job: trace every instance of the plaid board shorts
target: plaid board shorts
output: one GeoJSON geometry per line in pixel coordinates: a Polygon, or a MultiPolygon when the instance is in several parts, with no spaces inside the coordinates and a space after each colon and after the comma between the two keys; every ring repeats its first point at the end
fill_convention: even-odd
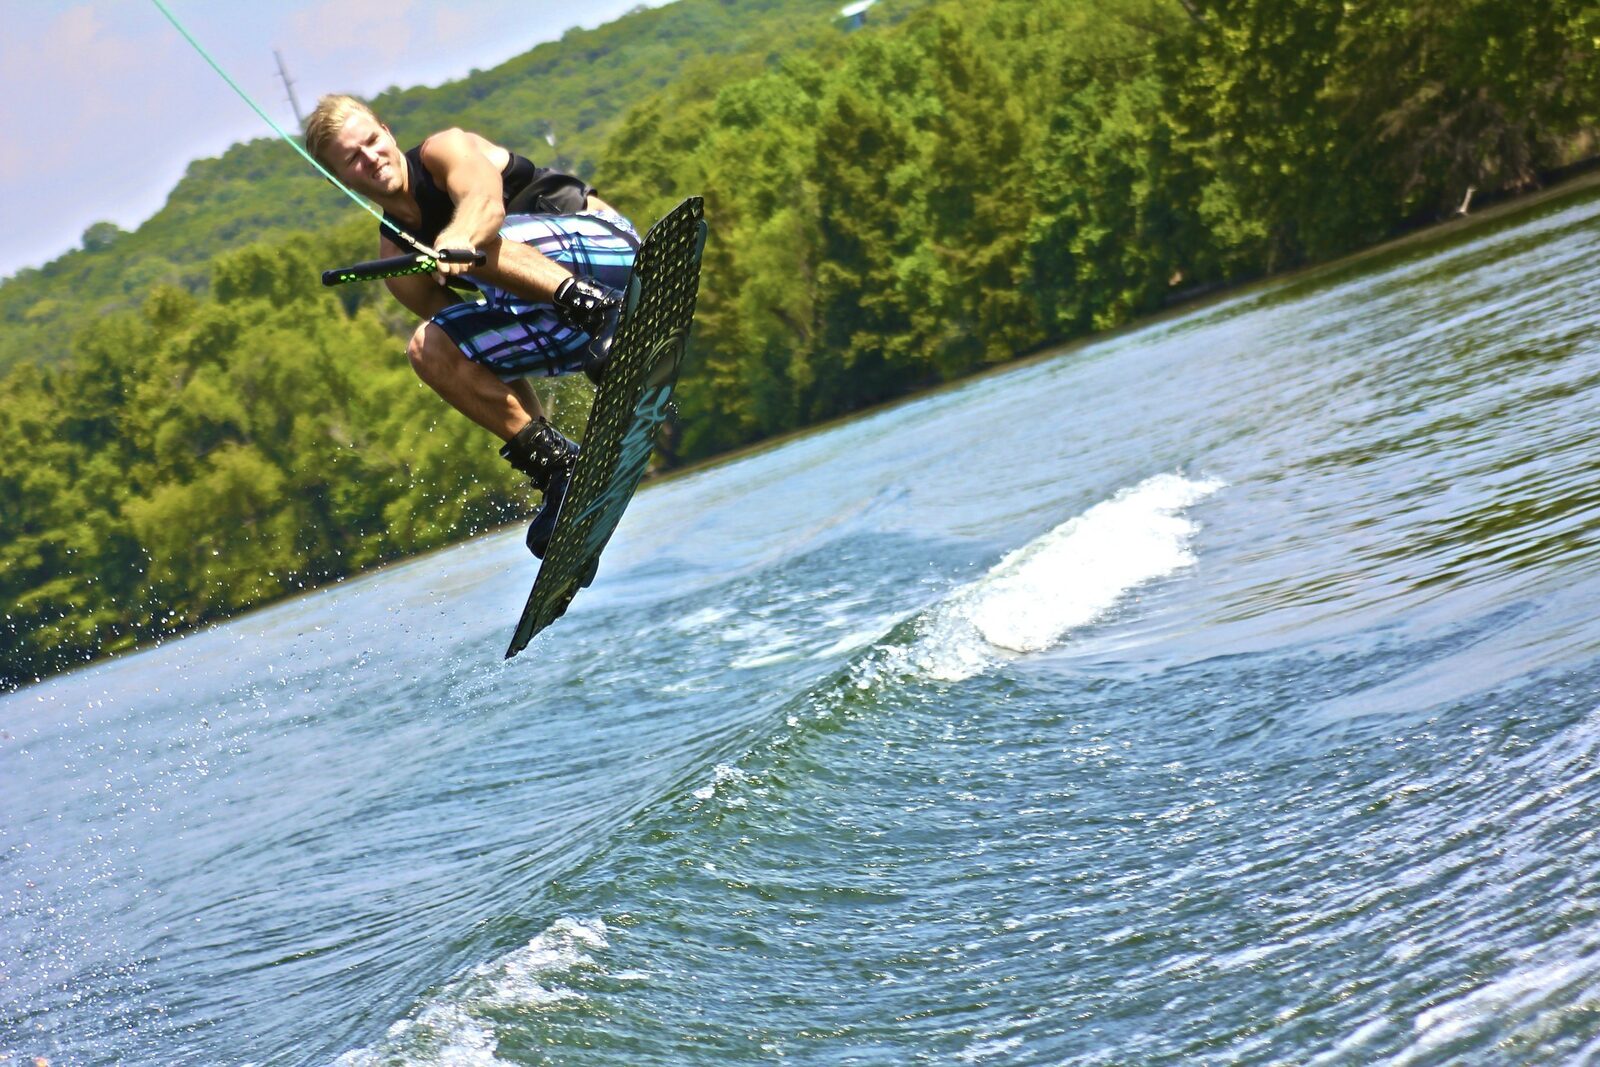
{"type": "MultiPolygon", "coordinates": [[[[563,323],[552,304],[533,302],[473,278],[481,293],[479,302],[455,304],[431,318],[471,360],[485,364],[504,380],[534,376],[554,376],[580,370],[590,336],[563,323]]],[[[627,219],[611,211],[593,210],[573,215],[510,215],[500,230],[502,240],[526,244],[579,274],[616,289],[626,288],[639,245],[638,233],[627,219]]]]}

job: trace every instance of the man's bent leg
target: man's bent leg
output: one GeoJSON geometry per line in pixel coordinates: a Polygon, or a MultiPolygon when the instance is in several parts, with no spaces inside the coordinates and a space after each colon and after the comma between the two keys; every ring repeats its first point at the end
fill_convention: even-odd
{"type": "Polygon", "coordinates": [[[499,453],[517,470],[527,475],[544,498],[529,527],[526,544],[536,557],[544,558],[561,504],[577,461],[579,447],[549,424],[532,386],[518,378],[515,385],[504,382],[489,367],[467,358],[453,340],[436,324],[430,321],[416,331],[407,352],[419,377],[452,406],[507,442],[499,453]]]}
{"type": "Polygon", "coordinates": [[[531,388],[524,395],[502,380],[488,367],[469,359],[441,328],[429,321],[416,330],[408,347],[408,357],[418,377],[452,406],[476,423],[508,442],[534,419],[544,415],[531,388]]]}

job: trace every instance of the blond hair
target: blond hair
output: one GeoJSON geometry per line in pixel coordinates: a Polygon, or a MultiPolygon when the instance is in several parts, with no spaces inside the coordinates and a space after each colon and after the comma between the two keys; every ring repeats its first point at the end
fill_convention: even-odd
{"type": "Polygon", "coordinates": [[[304,141],[306,149],[313,157],[325,166],[331,165],[322,153],[337,135],[347,121],[355,114],[364,113],[372,117],[375,122],[379,121],[368,105],[353,96],[342,94],[328,94],[321,97],[316,107],[306,121],[304,129],[304,141]]]}

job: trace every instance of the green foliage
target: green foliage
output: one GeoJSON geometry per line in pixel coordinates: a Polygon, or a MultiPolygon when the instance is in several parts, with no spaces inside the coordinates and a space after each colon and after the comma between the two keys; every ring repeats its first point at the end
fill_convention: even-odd
{"type": "MultiPolygon", "coordinates": [[[[370,101],[407,146],[440,129],[460,125],[513,146],[539,163],[593,175],[609,137],[628,109],[649,99],[667,85],[704,70],[758,67],[764,55],[835,37],[835,0],[682,0],[662,7],[638,9],[596,30],[571,29],[560,41],[543,43],[497,67],[442,86],[387,90],[370,101]]],[[[24,269],[0,285],[0,372],[22,361],[58,362],[65,357],[77,318],[135,304],[154,281],[201,291],[211,278],[207,262],[224,248],[342,224],[358,209],[275,136],[232,146],[221,157],[191,162],[163,208],[136,230],[103,243],[110,233],[97,223],[87,245],[37,269],[24,269]]]]}
{"type": "Polygon", "coordinates": [[[1327,257],[1378,238],[1417,213],[1447,215],[1469,192],[1535,185],[1540,172],[1570,161],[1570,146],[1590,142],[1600,111],[1600,10],[1579,0],[1530,5],[1511,0],[1371,0],[1363,3],[1325,4],[1310,0],[1186,0],[1198,17],[1190,32],[1163,40],[1158,71],[1170,89],[1168,109],[1181,133],[1177,145],[1204,177],[1197,209],[1222,278],[1240,276],[1327,257]]]}
{"type": "Polygon", "coordinates": [[[1513,185],[1569,159],[1596,127],[1596,16],[1574,0],[1526,12],[1508,0],[1441,0],[1330,5],[1311,0],[996,0],[977,6],[949,1],[922,6],[880,31],[844,36],[751,73],[735,63],[673,85],[622,120],[598,173],[621,202],[658,212],[680,194],[704,191],[713,225],[690,379],[684,393],[682,455],[690,459],[828,417],[1077,333],[1114,326],[1166,305],[1176,293],[1335,255],[1385,235],[1420,211],[1453,208],[1467,188],[1513,185]]]}
{"type": "Polygon", "coordinates": [[[114,223],[107,221],[91,224],[82,235],[82,244],[84,251],[91,253],[105,252],[111,249],[119,238],[125,235],[124,231],[114,223]]]}
{"type": "Polygon", "coordinates": [[[1557,0],[1531,5],[1509,0],[1416,0],[1412,3],[1352,6],[1339,28],[1326,96],[1336,112],[1364,118],[1372,135],[1375,160],[1416,206],[1447,210],[1457,206],[1468,187],[1482,190],[1535,184],[1539,170],[1561,162],[1574,129],[1592,128],[1600,86],[1596,43],[1600,38],[1600,7],[1578,0],[1557,0]]]}
{"type": "Polygon", "coordinates": [[[98,651],[173,632],[448,541],[514,516],[522,495],[484,435],[418,384],[404,357],[404,342],[371,305],[347,309],[334,293],[302,283],[319,265],[317,245],[296,236],[279,243],[248,246],[218,259],[207,299],[173,287],[156,288],[140,308],[111,315],[77,336],[71,360],[59,370],[24,364],[9,374],[0,413],[0,439],[12,460],[0,474],[0,502],[8,521],[0,546],[0,593],[5,599],[3,680],[13,683],[98,651]]]}

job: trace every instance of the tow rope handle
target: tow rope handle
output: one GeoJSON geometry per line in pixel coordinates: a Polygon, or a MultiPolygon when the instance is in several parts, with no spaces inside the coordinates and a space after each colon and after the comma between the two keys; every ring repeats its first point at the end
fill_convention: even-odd
{"type": "Polygon", "coordinates": [[[485,254],[470,249],[443,249],[435,256],[413,253],[363,262],[322,272],[323,286],[332,286],[352,282],[429,273],[433,272],[440,262],[469,263],[477,267],[486,262],[485,254]]]}

